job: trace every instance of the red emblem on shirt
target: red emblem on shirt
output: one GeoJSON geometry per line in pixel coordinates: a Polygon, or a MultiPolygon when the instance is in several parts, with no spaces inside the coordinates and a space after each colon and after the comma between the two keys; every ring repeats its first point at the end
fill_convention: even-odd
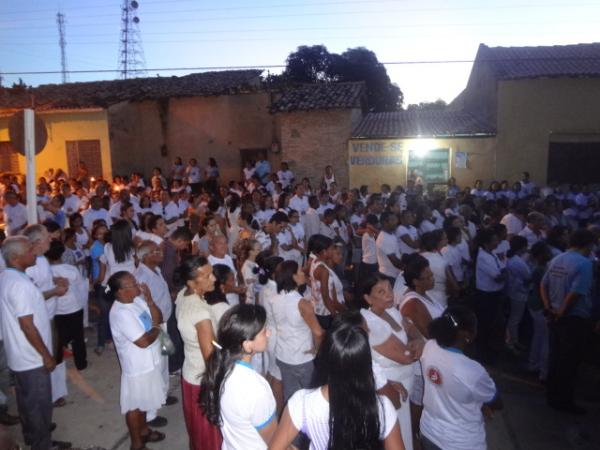
{"type": "Polygon", "coordinates": [[[434,384],[437,385],[441,385],[442,383],[442,378],[441,374],[437,368],[433,367],[429,367],[427,370],[427,376],[430,381],[434,384]]]}

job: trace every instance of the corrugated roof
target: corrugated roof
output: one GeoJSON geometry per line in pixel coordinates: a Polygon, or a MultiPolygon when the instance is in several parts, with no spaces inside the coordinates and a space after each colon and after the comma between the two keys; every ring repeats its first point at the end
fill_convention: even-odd
{"type": "Polygon", "coordinates": [[[179,77],[160,77],[73,83],[44,85],[34,88],[10,88],[0,89],[0,108],[20,108],[32,106],[32,94],[38,110],[69,108],[106,107],[127,100],[135,101],[150,100],[162,98],[221,95],[237,93],[260,86],[260,70],[234,70],[211,72],[197,73],[179,77]]]}
{"type": "Polygon", "coordinates": [[[290,112],[300,110],[331,109],[342,108],[361,108],[365,90],[365,86],[364,82],[344,82],[342,83],[330,83],[308,84],[285,89],[282,95],[271,107],[271,112],[290,112]]]}
{"type": "Polygon", "coordinates": [[[475,64],[489,64],[498,79],[515,79],[549,77],[600,77],[600,43],[583,44],[547,46],[515,47],[489,47],[483,44],[480,45],[476,57],[475,64]]]}
{"type": "Polygon", "coordinates": [[[446,110],[416,110],[376,113],[370,113],[365,116],[353,131],[352,138],[400,138],[423,137],[465,136],[488,135],[495,135],[495,130],[493,126],[467,112],[446,110]]]}

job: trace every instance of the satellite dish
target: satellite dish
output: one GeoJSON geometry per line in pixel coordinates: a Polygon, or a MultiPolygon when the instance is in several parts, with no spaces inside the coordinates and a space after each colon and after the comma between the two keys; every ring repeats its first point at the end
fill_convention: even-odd
{"type": "Polygon", "coordinates": [[[137,24],[138,23],[140,22],[139,16],[138,18],[137,16],[133,18],[133,22],[137,24]]]}
{"type": "Polygon", "coordinates": [[[135,0],[132,0],[130,4],[132,9],[137,9],[139,7],[139,3],[135,0]]]}

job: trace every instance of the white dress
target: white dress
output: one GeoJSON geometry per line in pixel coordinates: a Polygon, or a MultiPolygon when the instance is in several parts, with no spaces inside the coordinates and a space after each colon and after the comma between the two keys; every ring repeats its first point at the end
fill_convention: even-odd
{"type": "Polygon", "coordinates": [[[122,414],[138,409],[145,412],[157,411],[165,403],[166,395],[161,370],[161,352],[159,340],[155,340],[149,347],[142,348],[133,343],[152,328],[152,320],[150,311],[145,301],[137,296],[133,302],[127,304],[115,301],[111,308],[109,316],[112,335],[122,371],[121,377],[120,405],[122,414]]]}
{"type": "Polygon", "coordinates": [[[268,344],[267,351],[263,353],[268,371],[275,379],[280,380],[282,379],[280,368],[276,363],[275,350],[277,339],[277,329],[274,317],[273,302],[277,295],[277,289],[275,281],[270,280],[261,288],[259,295],[259,304],[265,308],[267,315],[267,327],[270,332],[270,336],[268,340],[268,344]]]}

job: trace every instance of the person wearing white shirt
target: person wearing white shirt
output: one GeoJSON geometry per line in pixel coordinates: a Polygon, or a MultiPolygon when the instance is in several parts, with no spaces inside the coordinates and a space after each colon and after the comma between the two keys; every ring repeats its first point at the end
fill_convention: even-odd
{"type": "Polygon", "coordinates": [[[212,424],[220,427],[223,437],[222,450],[246,449],[251,450],[266,450],[277,425],[276,402],[267,380],[254,370],[251,363],[253,357],[266,351],[269,334],[266,324],[266,311],[261,305],[243,304],[229,309],[222,317],[214,345],[215,351],[209,358],[206,370],[201,380],[200,401],[201,409],[212,424]],[[218,352],[226,352],[230,357],[222,358],[218,352]]]}
{"type": "MultiPolygon", "coordinates": [[[[316,209],[318,206],[318,200],[316,196],[309,196],[308,202],[310,206],[306,211],[304,216],[302,217],[305,230],[305,235],[307,243],[311,236],[319,233],[320,219],[318,213],[316,209]]],[[[291,200],[290,203],[291,206],[291,200]]]]}
{"type": "Polygon", "coordinates": [[[426,233],[421,238],[421,244],[424,251],[420,254],[428,260],[430,267],[434,275],[434,288],[427,293],[444,308],[447,306],[449,296],[458,294],[459,288],[446,261],[440,250],[448,243],[444,230],[436,230],[426,233]]]}
{"type": "Polygon", "coordinates": [[[480,331],[477,342],[479,358],[487,362],[494,363],[498,354],[504,334],[503,322],[502,297],[506,279],[506,270],[493,252],[498,244],[498,236],[492,229],[482,229],[477,236],[480,247],[477,254],[476,265],[476,309],[480,327],[480,331]]]}
{"type": "Polygon", "coordinates": [[[527,219],[527,225],[519,233],[519,235],[526,238],[528,243],[528,248],[530,248],[537,242],[545,238],[543,228],[545,224],[545,218],[543,214],[534,211],[528,214],[527,219]]]}
{"type": "Polygon", "coordinates": [[[339,238],[339,236],[334,227],[336,217],[335,213],[333,209],[326,209],[322,217],[319,229],[319,233],[330,238],[330,239],[334,239],[339,238]]]}
{"type": "Polygon", "coordinates": [[[508,254],[507,269],[507,292],[510,303],[510,313],[507,324],[508,346],[514,353],[517,349],[515,347],[519,342],[519,325],[523,316],[531,288],[531,282],[532,274],[530,268],[523,258],[527,251],[528,246],[527,241],[523,236],[514,236],[510,242],[510,249],[508,254]]]}
{"type": "Polygon", "coordinates": [[[301,430],[310,437],[310,450],[326,450],[331,440],[344,449],[379,448],[390,450],[404,449],[401,429],[397,419],[394,404],[385,396],[381,395],[377,365],[369,362],[372,354],[364,324],[356,312],[345,314],[338,319],[320,351],[323,359],[329,362],[317,389],[301,389],[289,401],[277,431],[270,444],[270,450],[286,450],[301,430]],[[352,351],[348,352],[350,346],[352,351]]]}
{"type": "Polygon", "coordinates": [[[102,207],[102,198],[98,196],[93,196],[90,201],[91,207],[83,212],[82,211],[83,223],[84,227],[90,232],[92,231],[93,225],[96,220],[104,220],[107,226],[112,226],[112,220],[107,210],[102,207]]]}
{"type": "Polygon", "coordinates": [[[371,274],[377,272],[378,268],[377,259],[377,249],[376,240],[379,233],[379,221],[375,215],[370,214],[366,216],[365,230],[361,238],[362,258],[359,266],[358,277],[359,281],[364,280],[371,274]]]}
{"type": "Polygon", "coordinates": [[[16,235],[27,226],[27,211],[25,205],[19,202],[17,194],[13,191],[9,191],[4,194],[4,200],[5,204],[3,209],[4,221],[6,228],[6,236],[12,236],[16,235]]]}
{"type": "Polygon", "coordinates": [[[464,355],[464,350],[473,340],[477,332],[477,321],[473,313],[465,307],[449,307],[440,318],[434,319],[430,326],[431,338],[425,345],[420,359],[425,382],[424,388],[423,411],[420,422],[420,428],[424,450],[446,449],[459,450],[486,450],[487,446],[483,410],[500,410],[502,406],[495,384],[483,366],[477,362],[464,355]]]}
{"type": "Polygon", "coordinates": [[[145,442],[156,442],[164,440],[165,435],[148,427],[146,414],[157,410],[164,404],[166,395],[160,369],[161,347],[159,338],[162,319],[161,311],[154,302],[149,289],[145,284],[140,285],[130,272],[120,271],[113,274],[108,280],[109,294],[114,300],[110,313],[110,328],[121,368],[120,401],[121,414],[125,415],[131,441],[131,449],[145,448],[145,442]]]}
{"type": "MultiPolygon", "coordinates": [[[[140,262],[133,274],[137,281],[146,285],[152,294],[154,300],[161,312],[163,321],[159,324],[163,332],[167,333],[167,322],[171,316],[173,311],[173,301],[170,294],[168,285],[161,272],[160,265],[163,260],[163,254],[161,248],[155,243],[151,241],[144,241],[137,247],[136,254],[137,258],[140,262]]],[[[169,380],[168,355],[161,355],[160,367],[166,398],[166,404],[170,405],[177,402],[176,397],[168,396],[169,380]]],[[[156,417],[154,410],[149,421],[156,417]]]]}
{"type": "Polygon", "coordinates": [[[169,192],[165,190],[161,192],[161,202],[157,205],[158,209],[157,214],[163,217],[167,227],[169,233],[173,231],[177,227],[178,223],[177,223],[181,215],[178,205],[172,201],[171,196],[169,192]]]}
{"type": "MultiPolygon", "coordinates": [[[[51,327],[55,328],[54,319],[57,309],[57,297],[64,295],[67,291],[70,283],[64,278],[53,276],[48,260],[44,255],[49,249],[51,240],[49,233],[43,225],[35,224],[27,227],[23,233],[29,240],[32,245],[32,251],[36,256],[36,263],[25,270],[27,274],[42,293],[44,297],[49,319],[51,320],[51,327]]],[[[51,372],[52,394],[53,401],[58,407],[63,405],[67,402],[63,399],[67,395],[66,372],[66,366],[64,361],[57,364],[56,368],[51,372]]],[[[56,359],[60,360],[57,353],[63,350],[54,346],[52,349],[56,359]]]]}
{"type": "Polygon", "coordinates": [[[50,372],[57,366],[52,354],[52,342],[51,325],[43,295],[24,271],[35,264],[36,257],[27,238],[20,236],[6,238],[2,246],[2,254],[8,268],[0,274],[0,320],[7,363],[14,376],[17,401],[25,444],[36,449],[48,449],[52,446],[50,431],[52,416],[52,398],[50,372]]]}
{"type": "Polygon", "coordinates": [[[409,210],[405,210],[401,212],[400,223],[395,232],[396,237],[398,241],[399,251],[401,255],[414,253],[418,251],[420,246],[419,233],[417,229],[413,225],[415,221],[415,216],[413,212],[409,210]]]}
{"type": "Polygon", "coordinates": [[[376,240],[377,260],[379,271],[380,272],[394,279],[399,275],[401,266],[402,267],[398,245],[398,241],[395,234],[398,220],[396,214],[388,211],[381,214],[381,220],[382,230],[379,234],[376,240]]]}
{"type": "Polygon", "coordinates": [[[281,184],[283,189],[285,189],[292,185],[294,181],[294,173],[290,170],[287,162],[281,162],[281,169],[277,172],[277,176],[281,184]]]}
{"type": "Polygon", "coordinates": [[[518,208],[513,210],[504,216],[502,218],[500,223],[506,226],[509,239],[513,235],[519,234],[525,225],[525,218],[527,214],[527,210],[522,208],[518,208]]]}
{"type": "Polygon", "coordinates": [[[523,172],[523,177],[521,181],[520,180],[521,190],[524,196],[528,196],[533,194],[535,188],[535,184],[530,180],[530,176],[529,172],[524,171],[526,172],[523,172]]]}
{"type": "Polygon", "coordinates": [[[452,272],[453,276],[459,285],[462,285],[465,280],[465,270],[462,250],[460,247],[462,240],[462,236],[460,228],[455,226],[450,226],[445,229],[447,237],[448,243],[446,246],[441,249],[441,253],[445,260],[448,266],[452,272]]]}
{"type": "Polygon", "coordinates": [[[477,198],[482,198],[485,194],[485,190],[483,189],[483,185],[482,180],[477,180],[476,179],[475,184],[473,189],[471,189],[470,194],[473,196],[477,198]]]}
{"type": "Polygon", "coordinates": [[[294,195],[290,198],[289,207],[297,211],[302,215],[304,215],[310,207],[308,199],[304,192],[304,188],[302,184],[297,184],[294,195]]]}
{"type": "MultiPolygon", "coordinates": [[[[62,278],[68,280],[68,290],[63,296],[57,296],[55,322],[58,341],[56,346],[59,350],[71,343],[74,363],[77,370],[81,371],[87,368],[87,355],[84,331],[84,305],[89,294],[89,283],[74,265],[60,263],[66,246],[60,241],[52,241],[49,249],[45,255],[50,265],[52,276],[56,278],[62,278]]],[[[59,364],[63,361],[62,352],[58,350],[56,359],[59,364]]]]}
{"type": "Polygon", "coordinates": [[[196,195],[200,193],[201,183],[201,169],[197,162],[196,158],[191,158],[185,170],[185,176],[190,187],[192,191],[196,195]]]}
{"type": "Polygon", "coordinates": [[[133,274],[136,268],[135,259],[135,248],[129,223],[124,220],[119,220],[110,228],[111,236],[111,242],[105,244],[104,249],[104,253],[99,257],[100,267],[100,277],[102,285],[106,286],[109,278],[115,273],[121,271],[126,271],[133,274]]]}
{"type": "Polygon", "coordinates": [[[208,261],[211,265],[222,264],[227,266],[233,271],[235,282],[235,286],[229,290],[228,286],[225,293],[228,303],[233,306],[240,303],[239,296],[240,294],[244,294],[246,290],[245,286],[238,286],[238,276],[236,268],[232,258],[227,254],[228,246],[226,237],[221,235],[213,238],[209,245],[209,249],[210,253],[208,257],[208,261]]]}
{"type": "Polygon", "coordinates": [[[73,194],[69,185],[65,183],[62,188],[62,193],[64,197],[63,211],[64,211],[68,218],[71,214],[79,212],[80,206],[80,199],[77,195],[73,194]]]}

